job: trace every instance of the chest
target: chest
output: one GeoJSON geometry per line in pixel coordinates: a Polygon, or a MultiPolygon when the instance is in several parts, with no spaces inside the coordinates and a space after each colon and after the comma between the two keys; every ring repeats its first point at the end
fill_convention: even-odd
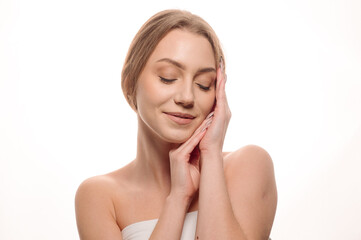
{"type": "MultiPolygon", "coordinates": [[[[133,224],[129,225],[122,230],[122,236],[123,240],[140,240],[149,239],[158,221],[158,219],[153,219],[155,220],[150,220],[138,222],[133,224]]],[[[180,240],[191,240],[195,239],[195,237],[197,222],[198,213],[199,212],[195,211],[186,214],[185,217],[182,229],[181,237],[180,240]]]]}
{"type": "MultiPolygon", "coordinates": [[[[115,212],[117,224],[121,230],[130,225],[139,222],[150,220],[158,219],[160,215],[166,200],[168,194],[162,194],[162,193],[143,190],[130,190],[115,194],[114,203],[115,212]]],[[[198,191],[194,197],[188,209],[188,212],[193,212],[198,210],[198,191]]]]}

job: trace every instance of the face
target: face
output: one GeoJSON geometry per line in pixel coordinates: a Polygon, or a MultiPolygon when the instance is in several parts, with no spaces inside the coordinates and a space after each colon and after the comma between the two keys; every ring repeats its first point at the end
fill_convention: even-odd
{"type": "Polygon", "coordinates": [[[138,118],[146,129],[155,134],[165,141],[172,143],[181,143],[187,140],[210,112],[214,104],[215,96],[216,65],[212,48],[208,40],[204,37],[185,30],[179,30],[177,29],[170,32],[161,40],[150,57],[138,80],[136,97],[138,118]]]}

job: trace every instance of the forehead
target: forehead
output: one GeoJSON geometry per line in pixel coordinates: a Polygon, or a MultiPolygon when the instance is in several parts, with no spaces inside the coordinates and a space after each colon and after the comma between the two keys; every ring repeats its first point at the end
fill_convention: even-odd
{"type": "Polygon", "coordinates": [[[163,58],[169,58],[176,61],[180,62],[185,65],[201,67],[215,67],[215,56],[211,45],[207,39],[202,35],[193,33],[187,30],[180,29],[176,29],[171,31],[160,41],[148,60],[150,62],[155,62],[163,58]]]}

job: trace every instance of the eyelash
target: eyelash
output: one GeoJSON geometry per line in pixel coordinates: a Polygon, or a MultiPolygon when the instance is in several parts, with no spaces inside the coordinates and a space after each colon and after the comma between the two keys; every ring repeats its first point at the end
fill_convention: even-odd
{"type": "Polygon", "coordinates": [[[202,85],[198,84],[197,84],[201,89],[205,91],[209,91],[210,89],[210,87],[206,87],[202,85]]]}
{"type": "Polygon", "coordinates": [[[169,84],[175,81],[177,79],[167,79],[160,76],[159,75],[160,80],[165,83],[168,84],[169,84]]]}
{"type": "MultiPolygon", "coordinates": [[[[168,84],[169,84],[175,81],[177,79],[167,79],[160,76],[159,75],[160,80],[165,83],[168,84]]],[[[207,87],[197,83],[197,84],[200,88],[201,90],[205,91],[209,91],[210,89],[210,87],[207,87]]]]}

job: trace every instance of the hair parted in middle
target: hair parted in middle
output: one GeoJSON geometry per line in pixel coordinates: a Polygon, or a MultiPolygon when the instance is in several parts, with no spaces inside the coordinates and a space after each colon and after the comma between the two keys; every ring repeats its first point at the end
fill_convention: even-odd
{"type": "Polygon", "coordinates": [[[183,10],[164,10],[154,15],[146,22],[143,25],[135,36],[131,44],[126,57],[122,71],[121,82],[123,93],[131,107],[135,110],[137,110],[136,99],[136,91],[138,78],[144,68],[146,63],[158,44],[165,36],[169,32],[174,29],[183,29],[205,37],[210,43],[212,47],[217,68],[219,67],[219,63],[221,56],[223,59],[223,65],[225,62],[222,49],[218,38],[211,26],[204,20],[198,16],[183,10]]]}

